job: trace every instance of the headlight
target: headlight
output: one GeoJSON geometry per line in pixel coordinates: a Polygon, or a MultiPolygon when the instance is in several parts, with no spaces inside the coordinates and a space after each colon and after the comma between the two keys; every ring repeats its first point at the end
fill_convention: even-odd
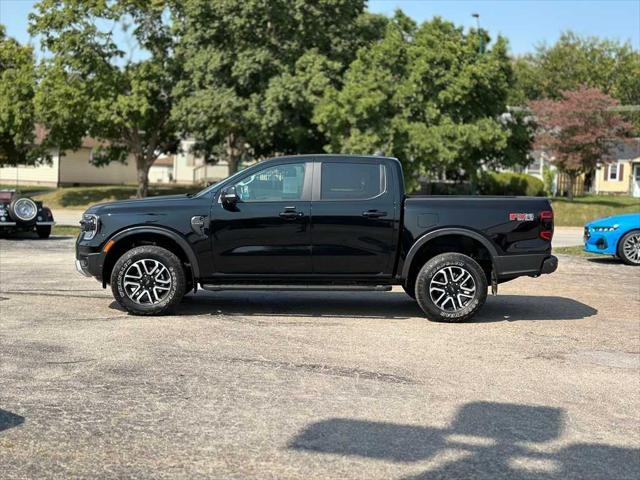
{"type": "Polygon", "coordinates": [[[13,205],[13,211],[15,215],[19,220],[24,221],[29,221],[33,220],[36,216],[37,212],[37,207],[34,201],[29,198],[19,198],[13,205]]]}
{"type": "Polygon", "coordinates": [[[593,231],[598,232],[609,232],[614,231],[620,226],[617,224],[610,226],[604,226],[592,227],[593,231]]]}
{"type": "Polygon", "coordinates": [[[94,214],[83,214],[82,220],[80,222],[81,227],[81,231],[83,234],[83,239],[87,240],[91,240],[96,234],[99,228],[99,217],[94,214]]]}

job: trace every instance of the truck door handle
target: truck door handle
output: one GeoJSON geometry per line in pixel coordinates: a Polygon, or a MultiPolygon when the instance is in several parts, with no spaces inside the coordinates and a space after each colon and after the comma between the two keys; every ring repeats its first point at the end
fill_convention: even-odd
{"type": "Polygon", "coordinates": [[[288,209],[284,209],[286,210],[281,212],[280,211],[279,216],[287,220],[293,220],[297,218],[300,218],[304,216],[303,212],[297,212],[294,210],[288,209]]]}
{"type": "Polygon", "coordinates": [[[367,210],[362,213],[362,216],[369,218],[376,218],[383,217],[387,215],[387,212],[375,210],[367,210]]]}

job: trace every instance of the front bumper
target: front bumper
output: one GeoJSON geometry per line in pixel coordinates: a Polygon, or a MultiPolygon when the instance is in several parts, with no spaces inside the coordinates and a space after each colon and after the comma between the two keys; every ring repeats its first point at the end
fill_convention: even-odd
{"type": "Polygon", "coordinates": [[[84,252],[79,248],[76,253],[75,265],[78,272],[84,276],[89,277],[95,277],[97,280],[102,281],[102,273],[104,262],[106,256],[103,252],[87,253],[84,252]]]}
{"type": "Polygon", "coordinates": [[[618,231],[608,232],[599,232],[591,231],[584,234],[584,246],[583,250],[586,252],[600,254],[615,255],[616,253],[618,241],[621,235],[618,231]]]}
{"type": "Polygon", "coordinates": [[[93,276],[92,275],[88,269],[88,265],[86,261],[86,260],[75,259],[75,266],[77,271],[84,276],[89,277],[93,276]]]}
{"type": "Polygon", "coordinates": [[[12,221],[4,221],[0,223],[0,227],[15,227],[20,228],[31,229],[35,226],[51,226],[55,225],[55,221],[39,221],[28,223],[22,224],[12,221]]]}

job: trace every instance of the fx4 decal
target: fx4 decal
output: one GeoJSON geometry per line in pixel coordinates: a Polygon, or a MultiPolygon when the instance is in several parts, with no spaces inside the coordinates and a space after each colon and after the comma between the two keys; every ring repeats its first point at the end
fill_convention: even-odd
{"type": "Polygon", "coordinates": [[[509,213],[509,220],[512,221],[532,221],[535,219],[535,215],[532,213],[509,213]]]}

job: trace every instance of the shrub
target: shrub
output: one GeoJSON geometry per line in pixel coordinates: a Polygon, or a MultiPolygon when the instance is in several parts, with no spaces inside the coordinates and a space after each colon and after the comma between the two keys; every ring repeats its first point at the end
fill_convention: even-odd
{"type": "Polygon", "coordinates": [[[539,179],[530,175],[520,173],[500,172],[485,172],[480,177],[478,184],[478,190],[480,194],[489,195],[515,195],[538,196],[545,196],[544,183],[539,179]]]}

